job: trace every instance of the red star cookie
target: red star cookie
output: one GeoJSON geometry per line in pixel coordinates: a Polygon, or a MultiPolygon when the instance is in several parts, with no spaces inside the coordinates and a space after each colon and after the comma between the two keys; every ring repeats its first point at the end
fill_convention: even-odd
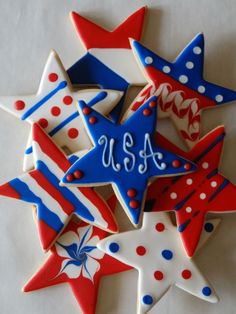
{"type": "Polygon", "coordinates": [[[188,175],[175,177],[174,179],[170,178],[163,178],[155,181],[148,189],[147,197],[146,210],[161,211],[175,211],[178,229],[187,253],[191,257],[193,256],[200,238],[207,212],[216,213],[222,213],[236,211],[236,187],[228,180],[218,172],[218,170],[225,132],[223,125],[215,129],[204,137],[188,152],[183,151],[171,143],[160,135],[158,135],[158,142],[162,147],[191,160],[197,164],[198,170],[188,175]]]}
{"type": "MultiPolygon", "coordinates": [[[[24,292],[27,292],[63,283],[69,283],[72,290],[83,312],[87,314],[95,313],[99,283],[102,276],[109,275],[131,269],[131,267],[124,264],[104,253],[95,246],[100,240],[104,239],[107,234],[106,232],[92,226],[88,225],[83,222],[78,223],[71,221],[55,244],[51,250],[51,254],[48,259],[38,272],[33,276],[23,289],[24,292]]],[[[117,203],[116,199],[113,195],[108,202],[113,211],[117,203]]]]}

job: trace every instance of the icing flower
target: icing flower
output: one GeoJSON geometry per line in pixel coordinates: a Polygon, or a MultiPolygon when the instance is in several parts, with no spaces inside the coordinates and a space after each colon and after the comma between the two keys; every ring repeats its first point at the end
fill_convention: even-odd
{"type": "Polygon", "coordinates": [[[93,230],[92,226],[87,227],[78,228],[76,232],[71,231],[61,236],[58,241],[55,245],[58,256],[65,258],[62,262],[61,267],[59,274],[65,273],[70,279],[75,279],[82,276],[91,280],[92,282],[96,272],[100,269],[100,265],[98,260],[103,258],[104,254],[103,252],[97,249],[96,244],[100,240],[98,236],[92,236],[93,230]]]}

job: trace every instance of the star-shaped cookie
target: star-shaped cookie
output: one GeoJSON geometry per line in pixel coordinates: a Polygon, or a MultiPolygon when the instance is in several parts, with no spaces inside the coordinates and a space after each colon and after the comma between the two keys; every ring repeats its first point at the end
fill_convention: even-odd
{"type": "Polygon", "coordinates": [[[79,110],[93,142],[94,148],[77,161],[73,165],[67,172],[62,179],[62,184],[75,186],[100,185],[111,183],[117,196],[131,221],[135,226],[139,223],[149,179],[158,176],[171,176],[196,170],[194,164],[179,156],[171,153],[155,144],[153,136],[155,131],[157,98],[153,96],[133,115],[123,124],[119,125],[112,122],[94,110],[88,107],[85,102],[79,101],[79,110]]]}
{"type": "MultiPolygon", "coordinates": [[[[80,38],[87,52],[87,53],[68,69],[68,74],[73,84],[78,85],[85,84],[98,85],[104,88],[119,90],[125,93],[130,85],[139,85],[144,86],[147,82],[135,61],[129,41],[130,37],[140,41],[146,8],[142,7],[131,15],[122,23],[112,31],[109,31],[96,24],[75,12],[70,12],[71,19],[80,38]]],[[[125,97],[124,94],[120,102],[112,112],[111,116],[115,122],[119,119],[125,97]]]]}
{"type": "MultiPolygon", "coordinates": [[[[23,289],[24,292],[34,291],[42,288],[56,285],[67,282],[70,286],[83,312],[87,314],[91,314],[95,313],[96,309],[97,296],[101,277],[125,271],[132,267],[122,263],[99,250],[96,246],[99,240],[103,239],[108,233],[83,222],[77,222],[71,221],[50,251],[50,256],[44,264],[34,276],[30,280],[23,289]]],[[[114,196],[108,200],[109,207],[114,211],[117,202],[114,196]]]]}
{"type": "Polygon", "coordinates": [[[37,209],[37,222],[41,243],[44,250],[48,250],[63,230],[73,214],[85,221],[111,232],[117,232],[117,226],[112,213],[106,202],[93,190],[89,188],[79,188],[61,187],[59,184],[61,178],[69,168],[71,164],[62,151],[55,145],[50,137],[42,130],[38,124],[33,124],[32,128],[33,146],[33,152],[35,160],[35,169],[16,178],[0,186],[0,195],[16,199],[36,205],[37,209]]]}
{"type": "Polygon", "coordinates": [[[149,82],[143,90],[139,94],[130,107],[127,113],[126,117],[139,108],[150,96],[154,95],[158,96],[159,106],[159,118],[170,117],[186,144],[191,148],[200,139],[201,115],[203,109],[211,108],[236,100],[236,91],[231,90],[211,83],[203,79],[204,47],[204,38],[203,34],[198,34],[184,49],[179,55],[173,63],[167,61],[145,47],[137,41],[132,41],[132,47],[137,60],[143,71],[145,76],[149,82]]]}
{"type": "MultiPolygon", "coordinates": [[[[143,224],[142,228],[137,230],[122,233],[108,237],[98,243],[98,248],[118,260],[137,269],[139,273],[138,284],[138,309],[137,313],[141,314],[146,313],[158,302],[171,286],[175,285],[189,293],[210,302],[217,302],[218,299],[213,289],[194,264],[193,260],[189,259],[186,255],[176,228],[172,224],[166,213],[144,213],[143,224]]],[[[219,222],[219,220],[213,220],[208,222],[213,230],[219,222]]],[[[209,236],[206,231],[202,240],[202,245],[209,236]]]]}
{"type": "MultiPolygon", "coordinates": [[[[107,90],[91,89],[76,91],[73,89],[67,74],[56,52],[52,50],[45,66],[38,91],[36,95],[0,97],[0,107],[16,116],[22,120],[32,124],[38,122],[52,138],[59,147],[68,149],[71,154],[80,150],[91,148],[91,143],[85,131],[77,110],[76,109],[76,101],[80,99],[88,102],[89,106],[94,106],[100,112],[106,115],[117,105],[123,93],[117,91],[107,90]]],[[[33,168],[32,143],[32,138],[30,134],[24,158],[24,172],[33,168]]]]}
{"type": "Polygon", "coordinates": [[[209,133],[205,136],[188,152],[183,151],[177,147],[160,135],[158,137],[158,143],[168,150],[181,155],[195,162],[197,166],[197,171],[189,175],[176,177],[172,179],[163,178],[152,183],[149,188],[147,194],[147,198],[146,209],[154,211],[174,211],[176,216],[179,234],[182,240],[188,256],[193,256],[196,249],[203,229],[205,217],[207,213],[224,213],[236,211],[236,187],[230,181],[220,174],[218,170],[225,133],[223,126],[220,126],[209,133]]]}

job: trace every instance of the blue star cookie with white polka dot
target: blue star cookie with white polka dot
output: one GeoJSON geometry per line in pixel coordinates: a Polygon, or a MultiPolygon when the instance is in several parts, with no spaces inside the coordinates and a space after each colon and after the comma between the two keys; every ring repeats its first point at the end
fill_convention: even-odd
{"type": "Polygon", "coordinates": [[[154,95],[158,96],[159,106],[159,118],[164,118],[169,117],[174,123],[182,138],[189,147],[193,147],[200,137],[201,117],[202,109],[211,108],[236,100],[236,91],[231,90],[214,84],[204,80],[203,75],[204,53],[204,38],[203,34],[198,34],[184,49],[179,55],[173,63],[162,58],[136,41],[132,40],[132,48],[138,62],[143,70],[145,76],[149,82],[143,90],[139,94],[130,107],[125,117],[129,116],[141,106],[150,96],[154,95]]]}
{"type": "Polygon", "coordinates": [[[156,145],[154,141],[154,136],[156,124],[157,97],[153,96],[133,115],[124,123],[120,125],[113,123],[105,117],[86,105],[84,101],[79,102],[79,111],[82,117],[95,147],[73,164],[62,179],[62,184],[67,185],[84,186],[90,185],[94,186],[112,183],[115,193],[133,224],[138,225],[141,215],[147,187],[149,179],[158,176],[172,176],[185,173],[196,170],[195,165],[191,162],[156,145]]]}
{"type": "MultiPolygon", "coordinates": [[[[200,272],[192,260],[187,257],[176,229],[172,224],[169,217],[166,213],[160,213],[154,212],[148,213],[144,213],[143,225],[141,229],[126,232],[110,236],[100,241],[97,245],[100,250],[124,263],[137,269],[139,273],[138,284],[138,309],[137,313],[141,314],[146,313],[156,304],[173,284],[185,291],[204,300],[214,303],[219,300],[212,287],[200,272]]],[[[198,249],[202,246],[210,236],[220,222],[220,219],[214,219],[207,222],[208,226],[203,234],[198,249]]]]}

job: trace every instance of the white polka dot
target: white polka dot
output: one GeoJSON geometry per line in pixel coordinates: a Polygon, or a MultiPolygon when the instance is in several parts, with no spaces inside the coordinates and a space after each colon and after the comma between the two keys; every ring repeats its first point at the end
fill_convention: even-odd
{"type": "Polygon", "coordinates": [[[191,213],[192,212],[192,208],[190,207],[186,207],[186,211],[187,213],[191,213]]]}
{"type": "Polygon", "coordinates": [[[149,56],[145,58],[145,63],[148,64],[152,64],[153,60],[153,58],[149,56]]]}
{"type": "Polygon", "coordinates": [[[187,185],[191,185],[193,182],[194,181],[190,178],[186,180],[187,185]]]}
{"type": "Polygon", "coordinates": [[[222,102],[223,100],[223,96],[219,94],[220,95],[216,95],[215,100],[218,102],[222,102]]]}
{"type": "Polygon", "coordinates": [[[171,200],[172,199],[176,199],[177,198],[177,194],[174,192],[173,191],[170,195],[171,200]]]}
{"type": "Polygon", "coordinates": [[[158,156],[157,156],[159,160],[163,159],[163,154],[159,152],[158,151],[158,156]]]}
{"type": "Polygon", "coordinates": [[[199,46],[195,46],[193,49],[194,54],[201,54],[202,50],[199,46]]]}
{"type": "Polygon", "coordinates": [[[217,182],[216,181],[212,181],[211,184],[212,187],[216,187],[217,186],[217,182]]]}
{"type": "Polygon", "coordinates": [[[198,92],[200,93],[204,93],[205,91],[205,87],[203,85],[199,85],[201,86],[198,86],[198,92]]]}
{"type": "Polygon", "coordinates": [[[208,169],[209,167],[209,163],[205,162],[202,163],[202,168],[204,169],[208,169]]]}
{"type": "Polygon", "coordinates": [[[186,67],[189,69],[193,69],[194,67],[194,63],[190,61],[189,60],[186,64],[186,67]]]}
{"type": "Polygon", "coordinates": [[[204,200],[206,198],[206,194],[205,193],[201,193],[200,195],[200,199],[204,200]]]}
{"type": "Polygon", "coordinates": [[[188,82],[188,77],[186,75],[182,75],[179,77],[179,81],[184,84],[188,82]]]}
{"type": "Polygon", "coordinates": [[[171,69],[169,66],[164,66],[163,68],[163,72],[166,73],[170,73],[171,69]]]}

